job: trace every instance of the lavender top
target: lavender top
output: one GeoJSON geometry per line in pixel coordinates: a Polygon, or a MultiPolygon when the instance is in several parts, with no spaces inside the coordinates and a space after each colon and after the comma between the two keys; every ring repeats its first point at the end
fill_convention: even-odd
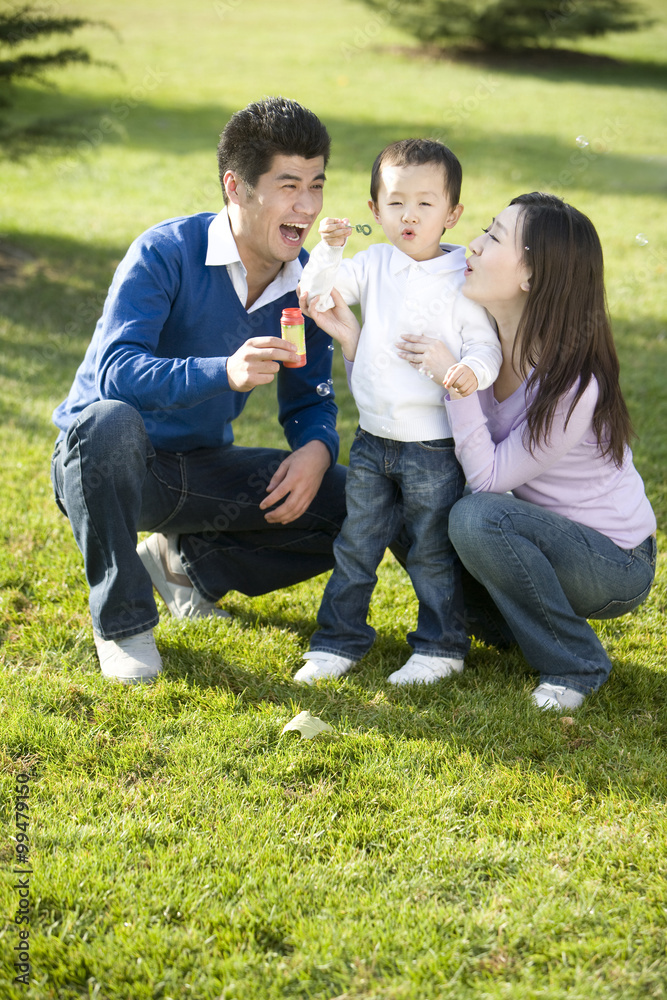
{"type": "Polygon", "coordinates": [[[472,492],[511,492],[516,496],[598,530],[624,549],[633,548],[656,530],[656,521],[641,478],[634,466],[631,451],[627,448],[620,468],[609,458],[602,457],[593,428],[592,419],[598,396],[598,384],[593,378],[575,407],[565,427],[565,419],[578,385],[560,400],[548,442],[529,451],[523,439],[527,432],[525,383],[503,402],[496,401],[492,387],[458,400],[446,399],[458,457],[472,492]]]}

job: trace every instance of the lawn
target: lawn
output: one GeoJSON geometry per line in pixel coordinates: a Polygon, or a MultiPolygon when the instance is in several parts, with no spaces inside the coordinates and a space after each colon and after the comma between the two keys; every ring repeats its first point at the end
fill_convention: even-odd
{"type": "MultiPolygon", "coordinates": [[[[366,223],[370,165],[385,142],[410,135],[439,136],[463,161],[465,213],[451,237],[465,244],[517,193],[543,188],[561,194],[593,219],[604,244],[609,302],[622,366],[622,382],[637,431],[634,454],[657,514],[662,548],[667,524],[666,104],[667,20],[660,0],[650,4],[659,22],[645,32],[582,44],[565,59],[439,60],[418,55],[410,39],[361,4],[224,0],[193,4],[90,0],[52,8],[110,22],[75,36],[109,66],[79,67],[58,75],[59,90],[19,87],[12,121],[25,124],[44,114],[72,118],[70,139],[0,163],[0,441],[6,464],[0,487],[0,779],[2,786],[0,998],[38,1000],[232,1000],[465,1000],[667,998],[667,565],[661,556],[655,588],[637,613],[596,626],[615,664],[610,681],[569,718],[538,713],[528,703],[535,680],[521,656],[474,645],[463,675],[429,689],[393,690],[384,679],[406,659],[417,606],[406,576],[390,556],[383,562],[371,612],[379,641],[357,671],[343,681],[305,690],[290,681],[309,642],[326,577],[258,599],[229,594],[233,621],[176,622],[165,614],[155,632],[166,669],[152,687],[129,689],[102,680],[95,655],[81,557],[50,493],[49,462],[55,431],[49,415],[66,393],[88,342],[115,266],[136,234],[161,218],[221,207],[214,154],[219,132],[233,110],[269,93],[291,96],[319,113],[334,137],[324,211],[366,223]],[[335,732],[309,741],[280,731],[303,709],[327,721],[335,732]],[[29,984],[12,983],[20,947],[29,951],[29,984]]],[[[281,444],[272,390],[254,392],[236,436],[239,443],[281,444]]],[[[337,351],[334,372],[345,462],[356,418],[337,351]]],[[[370,238],[355,234],[350,249],[362,249],[370,238]]]]}

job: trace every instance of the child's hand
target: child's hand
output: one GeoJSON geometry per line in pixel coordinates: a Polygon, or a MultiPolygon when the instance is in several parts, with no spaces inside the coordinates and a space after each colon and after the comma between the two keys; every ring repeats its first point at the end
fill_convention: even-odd
{"type": "Polygon", "coordinates": [[[319,229],[319,233],[324,242],[331,246],[336,246],[340,247],[344,246],[348,237],[350,236],[352,229],[348,219],[325,218],[320,222],[319,229]]]}
{"type": "Polygon", "coordinates": [[[473,371],[466,364],[458,363],[447,370],[443,383],[444,387],[449,390],[454,390],[457,396],[468,396],[477,390],[478,386],[478,380],[473,371]]]}

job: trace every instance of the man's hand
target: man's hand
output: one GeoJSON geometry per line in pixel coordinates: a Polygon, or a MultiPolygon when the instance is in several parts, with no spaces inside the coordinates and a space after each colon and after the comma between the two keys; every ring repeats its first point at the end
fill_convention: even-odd
{"type": "Polygon", "coordinates": [[[320,222],[319,229],[319,233],[322,239],[327,245],[340,247],[344,246],[348,237],[350,236],[352,229],[348,219],[325,218],[320,222]]]}
{"type": "Polygon", "coordinates": [[[268,512],[265,516],[266,522],[286,524],[292,522],[305,513],[318,491],[325,473],[330,466],[331,458],[329,451],[322,441],[313,440],[290,454],[281,464],[267,486],[267,496],[260,505],[260,509],[267,509],[286,497],[287,499],[276,509],[268,512]]]}
{"type": "Polygon", "coordinates": [[[232,355],[227,360],[227,374],[230,389],[242,392],[247,392],[259,385],[271,383],[280,367],[279,362],[294,361],[297,349],[295,345],[276,337],[256,337],[248,340],[232,355]]]}

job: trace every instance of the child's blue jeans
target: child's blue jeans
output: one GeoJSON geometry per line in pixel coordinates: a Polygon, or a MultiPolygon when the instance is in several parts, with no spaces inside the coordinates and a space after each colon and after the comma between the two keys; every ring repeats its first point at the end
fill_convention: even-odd
{"type": "Polygon", "coordinates": [[[376,570],[387,548],[402,528],[401,537],[407,541],[406,566],[419,602],[418,627],[406,637],[415,652],[430,656],[464,658],[470,646],[464,622],[459,560],[447,536],[449,511],[462,494],[465,477],[455,456],[453,439],[412,442],[401,442],[380,438],[358,428],[351,450],[346,489],[347,516],[334,543],[335,567],[326,588],[318,615],[318,630],[311,639],[311,650],[325,650],[357,661],[369,650],[377,634],[367,621],[370,599],[377,580],[376,570]]]}

